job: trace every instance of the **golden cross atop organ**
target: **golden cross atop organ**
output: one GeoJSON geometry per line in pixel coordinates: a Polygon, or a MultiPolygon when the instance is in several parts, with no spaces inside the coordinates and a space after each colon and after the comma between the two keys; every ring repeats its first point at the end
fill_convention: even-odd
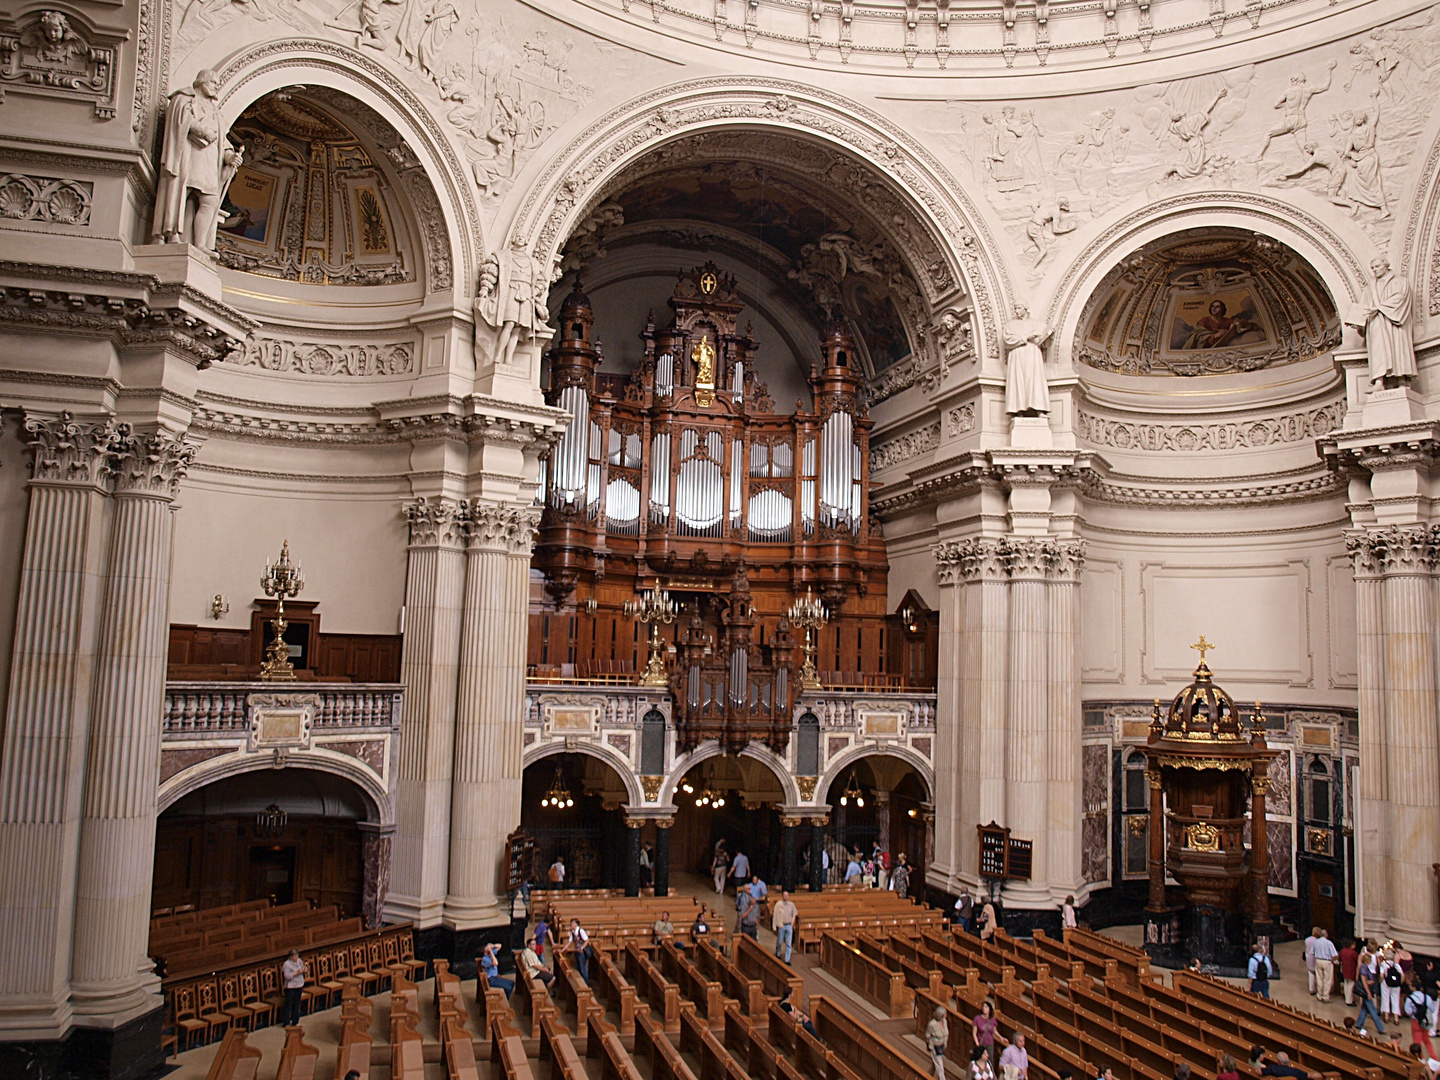
{"type": "Polygon", "coordinates": [[[1189,646],[1191,648],[1200,652],[1200,665],[1204,666],[1206,652],[1215,649],[1216,646],[1208,642],[1202,632],[1198,641],[1189,646]]]}

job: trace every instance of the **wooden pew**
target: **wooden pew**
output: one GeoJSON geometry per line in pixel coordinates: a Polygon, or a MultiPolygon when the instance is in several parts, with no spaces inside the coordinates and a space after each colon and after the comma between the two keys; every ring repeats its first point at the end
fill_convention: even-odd
{"type": "MultiPolygon", "coordinates": [[[[597,998],[603,1001],[602,1018],[614,1012],[618,1031],[623,1035],[631,1035],[634,1031],[636,1008],[636,989],[624,976],[617,965],[607,953],[597,952],[595,961],[592,961],[591,970],[595,977],[592,986],[597,998]]],[[[584,1030],[583,1024],[576,1031],[584,1030]]]]}
{"type": "Polygon", "coordinates": [[[473,1036],[458,1021],[457,1017],[451,1016],[442,1021],[440,1029],[442,1056],[446,1068],[447,1080],[479,1080],[478,1068],[475,1056],[473,1036]]]}
{"type": "Polygon", "coordinates": [[[695,952],[695,966],[705,977],[719,982],[725,994],[739,1002],[742,1009],[747,1016],[756,1021],[765,1016],[768,1003],[760,980],[748,978],[725,956],[714,942],[703,941],[695,952]]]}
{"type": "Polygon", "coordinates": [[[735,1005],[726,1008],[723,1042],[732,1055],[753,1080],[803,1080],[795,1066],[771,1044],[735,1005]]]}
{"type": "Polygon", "coordinates": [[[643,1080],[623,1046],[618,1034],[611,1030],[606,1030],[606,1026],[597,1014],[592,1013],[587,1023],[587,1057],[599,1059],[601,1067],[601,1080],[643,1080]]]}
{"type": "Polygon", "coordinates": [[[680,1039],[682,1052],[688,1052],[700,1065],[699,1080],[749,1080],[749,1078],[710,1028],[697,1018],[693,1008],[687,1003],[682,1010],[680,1039]]]}
{"type": "Polygon", "coordinates": [[[516,973],[516,993],[528,1001],[529,1022],[528,1027],[528,1037],[534,1039],[540,1038],[542,1020],[548,1016],[559,1020],[559,1010],[553,1001],[546,985],[519,967],[516,973]]]}
{"type": "Polygon", "coordinates": [[[661,942],[660,957],[660,967],[667,977],[676,983],[682,998],[694,1003],[698,1011],[712,1028],[723,1028],[726,1004],[721,984],[717,981],[707,979],[691,961],[669,940],[661,942]]]}
{"type": "Polygon", "coordinates": [[[539,1052],[539,1061],[548,1063],[549,1068],[547,1080],[587,1080],[588,1075],[568,1031],[558,1025],[553,1018],[547,1017],[542,1023],[539,1052]]]}
{"type": "Polygon", "coordinates": [[[810,997],[810,1014],[815,1028],[829,1048],[861,1075],[871,1080],[926,1080],[927,1074],[888,1046],[885,1041],[834,1001],[818,995],[810,997]]]}
{"type": "Polygon", "coordinates": [[[654,1015],[667,1033],[678,1033],[680,1029],[680,999],[679,988],[665,977],[644,952],[632,941],[625,948],[626,973],[636,989],[637,998],[648,1002],[654,1011],[654,1015]]]}
{"type": "Polygon", "coordinates": [[[590,987],[584,980],[568,955],[558,953],[556,961],[556,979],[552,985],[559,988],[560,1003],[569,1002],[576,1016],[576,1031],[584,1030],[589,1013],[601,1010],[590,987]]]}
{"type": "MultiPolygon", "coordinates": [[[[518,1035],[503,1035],[498,1026],[492,1030],[491,1047],[491,1080],[535,1080],[525,1053],[523,1042],[518,1035]]],[[[417,1080],[423,1080],[423,1067],[417,1080]]]]}
{"type": "Polygon", "coordinates": [[[372,1053],[372,1039],[369,1033],[369,1020],[357,1017],[343,1021],[342,1031],[334,1075],[338,1078],[344,1078],[351,1069],[360,1073],[360,1080],[368,1080],[372,1053]]]}
{"type": "Polygon", "coordinates": [[[391,1066],[392,1080],[424,1080],[423,1039],[417,1029],[418,1015],[407,1012],[403,1007],[396,1009],[392,997],[391,1028],[391,1066]]]}
{"type": "Polygon", "coordinates": [[[907,985],[903,974],[891,971],[862,953],[857,947],[826,933],[821,942],[821,966],[892,1019],[910,1018],[914,1005],[914,991],[907,985]]]}
{"type": "Polygon", "coordinates": [[[286,1036],[276,1080],[313,1080],[319,1048],[305,1042],[303,1029],[298,1026],[286,1027],[286,1036]]]}
{"type": "Polygon", "coordinates": [[[246,1032],[242,1029],[233,1027],[226,1031],[218,1051],[207,1074],[207,1080],[254,1080],[262,1054],[260,1050],[250,1047],[246,1041],[246,1032]]]}
{"type": "Polygon", "coordinates": [[[768,1010],[768,1037],[771,1044],[784,1053],[804,1080],[860,1080],[858,1074],[839,1057],[827,1049],[821,1041],[804,1029],[796,1019],[782,1010],[778,1003],[772,1003],[768,1010]]]}
{"type": "Polygon", "coordinates": [[[944,996],[944,973],[936,969],[927,970],[908,958],[902,956],[892,947],[892,943],[901,939],[893,938],[883,941],[873,938],[869,934],[860,933],[854,944],[863,953],[892,972],[899,971],[905,978],[906,984],[915,990],[923,990],[938,997],[944,996]]]}
{"type": "Polygon", "coordinates": [[[697,1080],[695,1075],[662,1029],[653,1019],[649,1008],[642,1006],[635,1016],[634,1037],[635,1056],[649,1058],[652,1080],[697,1080]]]}
{"type": "Polygon", "coordinates": [[[734,963],[743,976],[760,979],[763,991],[767,997],[783,1001],[796,989],[803,990],[803,979],[788,965],[745,935],[741,935],[736,938],[734,953],[734,963]]]}

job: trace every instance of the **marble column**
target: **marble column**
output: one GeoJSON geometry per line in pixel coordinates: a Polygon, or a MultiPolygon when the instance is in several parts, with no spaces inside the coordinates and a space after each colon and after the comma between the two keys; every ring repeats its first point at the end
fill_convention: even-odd
{"type": "Polygon", "coordinates": [[[392,852],[391,888],[384,906],[388,919],[413,921],[421,929],[441,923],[448,881],[456,697],[465,577],[465,557],[462,547],[462,504],[449,498],[431,497],[405,503],[404,510],[410,528],[402,666],[406,695],[396,787],[397,832],[392,852]]]}
{"type": "Polygon", "coordinates": [[[871,794],[875,804],[877,832],[877,840],[882,850],[892,853],[892,867],[894,858],[894,852],[891,840],[891,791],[874,790],[871,794]]]}
{"type": "Polygon", "coordinates": [[[164,431],[143,435],[126,432],[119,439],[114,464],[114,504],[108,573],[101,612],[78,868],[72,989],[76,1024],[113,1029],[163,1004],[147,953],[160,753],[160,716],[163,707],[169,635],[168,610],[174,496],[197,448],[164,431]]]}
{"type": "Polygon", "coordinates": [[[628,897],[639,897],[641,888],[640,857],[642,848],[641,831],[645,823],[644,819],[625,817],[626,832],[625,855],[626,861],[624,894],[628,897]]]}
{"type": "Polygon", "coordinates": [[[386,897],[388,892],[391,869],[393,826],[364,822],[358,824],[362,837],[363,880],[362,911],[366,927],[370,929],[378,928],[382,924],[386,897]]]}
{"type": "Polygon", "coordinates": [[[1006,562],[1010,579],[1009,610],[1008,714],[1004,742],[1005,823],[1016,838],[1032,841],[1031,879],[1007,882],[1003,894],[1007,904],[1027,906],[1048,902],[1046,844],[1048,825],[1049,711],[1047,638],[1048,614],[1046,543],[1038,538],[1016,538],[1006,543],[1006,562]]]}
{"type": "Polygon", "coordinates": [[[668,883],[670,867],[670,832],[675,820],[667,817],[654,820],[657,830],[654,854],[653,875],[655,897],[664,897],[669,895],[668,883]]]}
{"type": "Polygon", "coordinates": [[[1250,877],[1251,895],[1249,899],[1252,931],[1268,935],[1270,931],[1269,902],[1268,829],[1266,801],[1269,784],[1267,762],[1253,767],[1251,782],[1251,860],[1250,877]]]}
{"type": "Polygon", "coordinates": [[[509,921],[509,913],[499,888],[506,836],[520,824],[530,553],[541,510],[535,507],[485,504],[477,500],[467,507],[465,527],[467,562],[455,744],[450,845],[449,887],[444,921],[458,930],[509,921]]]}
{"type": "Polygon", "coordinates": [[[810,888],[812,892],[822,891],[825,883],[824,860],[823,854],[825,847],[827,818],[823,816],[810,817],[811,833],[810,888]]]}
{"type": "Polygon", "coordinates": [[[63,1035],[71,1023],[70,981],[75,889],[100,608],[109,534],[108,484],[117,428],[110,418],[79,419],[64,412],[54,419],[29,418],[24,422],[33,463],[0,762],[0,931],[0,1036],[9,1039],[55,1039],[63,1035]]]}
{"type": "Polygon", "coordinates": [[[781,861],[780,884],[783,889],[794,891],[798,888],[798,834],[804,819],[791,817],[781,817],[781,861]]]}
{"type": "Polygon", "coordinates": [[[1167,910],[1164,863],[1165,855],[1165,832],[1164,800],[1162,776],[1158,768],[1152,768],[1147,773],[1150,795],[1148,855],[1149,901],[1146,911],[1160,913],[1167,910]]]}
{"type": "Polygon", "coordinates": [[[1047,552],[1049,620],[1048,631],[1048,823],[1046,833],[1046,881],[1053,901],[1080,894],[1084,886],[1082,867],[1082,719],[1078,641],[1078,581],[1084,559],[1084,542],[1076,539],[1051,541],[1047,552]]]}

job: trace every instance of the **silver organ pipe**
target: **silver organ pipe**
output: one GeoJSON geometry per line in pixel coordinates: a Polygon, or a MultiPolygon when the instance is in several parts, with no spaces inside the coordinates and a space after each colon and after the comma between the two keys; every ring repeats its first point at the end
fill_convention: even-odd
{"type": "Polygon", "coordinates": [[[670,460],[671,438],[669,432],[657,432],[652,438],[650,507],[652,522],[661,523],[668,519],[670,510],[670,460]]]}
{"type": "Polygon", "coordinates": [[[586,486],[587,436],[590,425],[589,410],[589,395],[582,386],[568,386],[561,391],[559,405],[569,413],[570,421],[553,454],[553,475],[551,491],[551,503],[558,506],[573,506],[586,486]]]}
{"type": "Polygon", "coordinates": [[[735,363],[733,370],[732,395],[732,400],[737,404],[743,402],[744,372],[744,365],[743,360],[735,363]]]}
{"type": "Polygon", "coordinates": [[[673,355],[669,353],[664,353],[657,359],[655,378],[655,392],[658,397],[673,397],[675,367],[673,355]]]}
{"type": "Polygon", "coordinates": [[[614,532],[633,533],[638,531],[640,498],[639,492],[628,479],[617,477],[610,480],[606,487],[606,514],[607,530],[614,532]]]}
{"type": "Polygon", "coordinates": [[[730,479],[730,523],[732,527],[738,527],[742,520],[743,476],[743,442],[736,438],[732,443],[730,479]]]}
{"type": "Polygon", "coordinates": [[[859,480],[858,472],[852,476],[852,462],[857,465],[854,436],[854,419],[849,413],[837,409],[823,424],[821,436],[820,505],[821,520],[829,526],[851,525],[852,484],[859,480]]]}
{"type": "Polygon", "coordinates": [[[813,535],[815,531],[816,505],[816,445],[814,438],[805,440],[802,450],[801,471],[801,510],[803,531],[807,535],[813,535]]]}
{"type": "Polygon", "coordinates": [[[729,668],[729,695],[732,703],[742,706],[747,703],[748,691],[748,653],[743,649],[736,648],[731,654],[729,668]]]}
{"type": "Polygon", "coordinates": [[[722,468],[724,457],[724,440],[719,432],[707,432],[704,457],[696,455],[700,447],[699,432],[688,428],[681,433],[680,449],[681,463],[678,471],[675,502],[678,532],[694,536],[718,537],[722,535],[724,512],[724,476],[722,468]]]}
{"type": "Polygon", "coordinates": [[[601,446],[602,432],[598,423],[590,422],[589,456],[586,486],[586,503],[588,515],[593,519],[598,517],[602,471],[601,467],[602,453],[601,446]]]}

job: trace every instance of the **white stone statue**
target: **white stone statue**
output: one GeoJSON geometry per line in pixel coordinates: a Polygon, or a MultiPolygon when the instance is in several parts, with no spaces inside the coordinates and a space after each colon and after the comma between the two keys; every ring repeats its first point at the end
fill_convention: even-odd
{"type": "Polygon", "coordinates": [[[493,359],[496,364],[511,365],[517,345],[528,342],[547,326],[549,315],[547,304],[549,281],[542,266],[527,251],[524,239],[518,235],[512,238],[510,248],[503,259],[493,252],[482,266],[474,309],[478,330],[482,323],[498,333],[493,359]]]}
{"type": "Polygon", "coordinates": [[[1408,280],[1393,271],[1385,258],[1376,258],[1370,263],[1374,281],[1363,301],[1354,307],[1344,321],[1359,329],[1366,340],[1370,385],[1386,388],[1404,384],[1417,374],[1411,323],[1412,309],[1412,292],[1408,280]]]}
{"type": "Polygon", "coordinates": [[[1012,416],[1032,416],[1048,414],[1050,407],[1048,385],[1044,371],[1044,346],[1053,332],[1040,321],[1031,319],[1025,307],[1015,307],[1015,317],[1004,327],[1004,341],[1007,351],[1005,412],[1012,416]]]}
{"type": "Polygon", "coordinates": [[[178,90],[171,96],[166,121],[152,232],[156,242],[192,244],[209,251],[215,250],[218,215],[222,199],[242,160],[242,151],[230,145],[223,132],[215,99],[219,80],[214,71],[206,68],[196,75],[192,88],[178,90]]]}

